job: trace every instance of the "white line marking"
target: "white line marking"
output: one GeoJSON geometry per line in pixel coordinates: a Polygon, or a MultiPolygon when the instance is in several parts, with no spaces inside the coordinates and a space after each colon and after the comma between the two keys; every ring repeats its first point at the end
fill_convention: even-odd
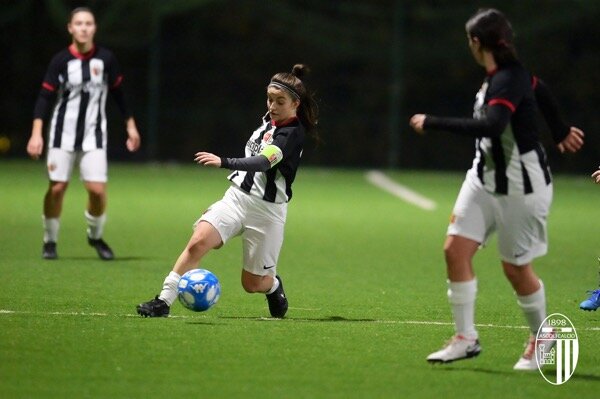
{"type": "MultiPolygon", "coordinates": [[[[91,316],[102,317],[132,317],[141,318],[141,316],[134,314],[114,314],[91,312],[93,313],[79,312],[47,312],[19,311],[0,309],[0,315],[44,315],[67,316],[82,316],[87,317],[91,316]]],[[[340,318],[339,322],[358,322],[386,324],[415,325],[446,326],[454,326],[453,322],[405,320],[390,320],[364,319],[354,320],[351,318],[340,318]]],[[[238,320],[286,320],[292,322],[319,322],[327,319],[316,318],[314,319],[308,318],[298,318],[276,319],[264,317],[248,318],[243,317],[238,320]]],[[[476,324],[477,327],[500,329],[528,329],[528,326],[520,325],[506,325],[484,324],[476,324]]],[[[186,315],[171,315],[167,318],[193,319],[206,318],[206,315],[184,316],[186,315]]],[[[577,330],[590,331],[600,331],[600,327],[590,327],[586,328],[577,328],[577,330]]]]}
{"type": "Polygon", "coordinates": [[[426,210],[436,210],[437,205],[434,201],[392,180],[383,173],[379,171],[371,171],[366,173],[366,178],[370,183],[383,190],[409,203],[426,210]]]}

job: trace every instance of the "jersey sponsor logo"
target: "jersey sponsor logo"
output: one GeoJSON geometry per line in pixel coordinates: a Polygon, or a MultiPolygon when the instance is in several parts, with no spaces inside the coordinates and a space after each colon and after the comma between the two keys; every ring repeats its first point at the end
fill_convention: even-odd
{"type": "Polygon", "coordinates": [[[256,154],[261,152],[263,147],[261,143],[257,143],[249,139],[246,145],[247,149],[249,150],[252,155],[256,155],[256,154]]]}

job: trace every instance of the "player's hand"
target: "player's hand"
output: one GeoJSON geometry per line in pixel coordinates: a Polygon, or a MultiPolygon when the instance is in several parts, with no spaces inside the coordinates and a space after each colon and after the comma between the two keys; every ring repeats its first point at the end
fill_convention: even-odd
{"type": "Polygon", "coordinates": [[[595,171],[591,176],[595,181],[595,183],[600,184],[600,168],[599,166],[599,170],[595,171]]]}
{"type": "Polygon", "coordinates": [[[126,147],[130,152],[134,152],[138,150],[141,144],[141,140],[140,135],[138,131],[137,126],[133,117],[129,117],[126,121],[126,127],[128,138],[126,142],[126,147]]]}
{"type": "Polygon", "coordinates": [[[219,168],[220,166],[221,168],[221,158],[218,156],[214,154],[206,152],[197,152],[195,155],[194,161],[199,164],[206,166],[210,166],[219,168]]]}
{"type": "Polygon", "coordinates": [[[569,152],[570,153],[575,153],[580,150],[584,143],[583,136],[584,138],[584,132],[576,127],[570,127],[569,133],[563,141],[558,144],[558,148],[561,153],[569,152]]]}
{"type": "Polygon", "coordinates": [[[135,133],[129,132],[128,133],[128,138],[126,142],[126,146],[127,148],[130,152],[134,152],[138,150],[141,144],[141,139],[136,129],[135,133]]]}
{"type": "Polygon", "coordinates": [[[41,156],[43,149],[44,140],[41,136],[33,135],[28,142],[27,147],[27,151],[30,157],[37,160],[41,156]]]}
{"type": "Polygon", "coordinates": [[[418,133],[420,134],[424,134],[424,128],[423,128],[426,117],[426,115],[424,114],[414,114],[410,119],[409,125],[418,133]]]}

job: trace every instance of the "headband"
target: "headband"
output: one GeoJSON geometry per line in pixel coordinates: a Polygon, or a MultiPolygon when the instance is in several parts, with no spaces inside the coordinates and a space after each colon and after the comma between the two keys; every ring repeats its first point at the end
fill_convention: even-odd
{"type": "Polygon", "coordinates": [[[287,91],[291,94],[297,99],[300,100],[300,96],[294,88],[289,85],[282,82],[276,81],[271,81],[269,85],[269,86],[273,86],[277,88],[286,90],[287,91]]]}

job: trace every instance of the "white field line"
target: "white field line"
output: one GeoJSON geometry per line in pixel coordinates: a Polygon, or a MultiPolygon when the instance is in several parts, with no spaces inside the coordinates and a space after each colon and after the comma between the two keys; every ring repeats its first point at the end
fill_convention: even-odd
{"type": "Polygon", "coordinates": [[[392,180],[383,173],[379,171],[370,171],[366,173],[366,178],[370,183],[383,190],[405,201],[425,210],[436,210],[437,205],[434,201],[392,180]]]}
{"type": "MultiPolygon", "coordinates": [[[[75,312],[47,312],[17,311],[0,309],[0,315],[38,315],[71,316],[94,317],[134,317],[141,318],[136,314],[119,314],[75,312]]],[[[397,325],[417,325],[440,326],[454,326],[452,322],[404,320],[374,320],[357,320],[357,322],[374,323],[397,325]]],[[[501,329],[528,329],[529,326],[519,325],[476,324],[476,327],[482,328],[501,329]]],[[[291,318],[286,319],[292,322],[317,322],[321,319],[299,318],[297,319],[291,318]]],[[[183,315],[179,316],[170,315],[169,318],[192,319],[203,318],[207,316],[187,316],[183,315]]],[[[577,330],[588,331],[600,331],[600,327],[590,327],[586,328],[577,328],[577,330]]],[[[275,320],[280,321],[281,319],[266,318],[262,317],[258,317],[254,320],[275,320]]],[[[352,318],[348,318],[346,321],[353,322],[352,318]]],[[[243,320],[249,320],[244,317],[243,320]]],[[[345,321],[342,318],[340,321],[345,321]]]]}

